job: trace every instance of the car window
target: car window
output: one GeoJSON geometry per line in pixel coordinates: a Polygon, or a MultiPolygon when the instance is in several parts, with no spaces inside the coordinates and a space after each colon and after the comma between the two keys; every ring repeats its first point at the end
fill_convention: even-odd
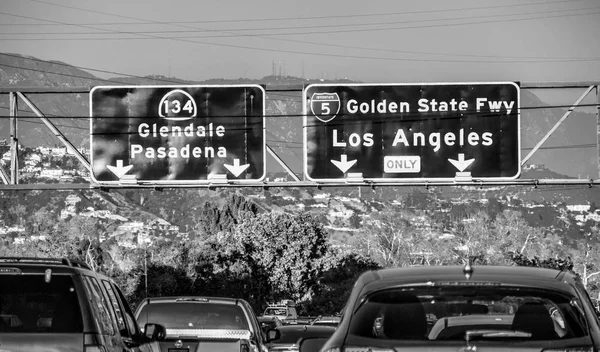
{"type": "Polygon", "coordinates": [[[74,333],[83,331],[83,322],[77,293],[71,275],[51,274],[50,281],[46,282],[44,274],[34,274],[32,275],[0,275],[0,332],[27,333],[74,333]]]}
{"type": "Polygon", "coordinates": [[[398,340],[430,340],[434,341],[455,340],[465,340],[468,333],[469,338],[496,340],[537,341],[543,340],[548,341],[583,337],[588,335],[585,318],[578,307],[581,303],[577,299],[564,293],[547,290],[492,286],[466,287],[447,286],[383,290],[370,295],[357,309],[351,320],[349,334],[364,337],[398,340]]]}
{"type": "Polygon", "coordinates": [[[109,335],[115,335],[116,331],[113,322],[114,321],[110,314],[109,303],[105,299],[100,287],[96,279],[89,276],[84,276],[84,282],[88,291],[88,297],[91,305],[94,312],[94,316],[97,321],[102,332],[109,335]]]}
{"type": "Polygon", "coordinates": [[[114,315],[115,313],[117,323],[121,336],[128,337],[132,337],[135,332],[132,333],[128,328],[126,323],[126,319],[122,311],[115,293],[109,282],[105,280],[102,280],[102,283],[108,294],[109,300],[113,309],[114,315]]]}
{"type": "Polygon", "coordinates": [[[166,329],[215,329],[248,330],[249,328],[245,315],[242,309],[238,305],[210,303],[164,302],[146,304],[138,313],[137,321],[140,326],[144,326],[148,323],[154,323],[163,325],[166,329]]]}
{"type": "Polygon", "coordinates": [[[119,288],[115,284],[111,284],[112,287],[117,296],[122,308],[122,312],[126,320],[126,323],[131,337],[132,336],[137,336],[139,333],[139,327],[130,308],[125,297],[119,288]]]}

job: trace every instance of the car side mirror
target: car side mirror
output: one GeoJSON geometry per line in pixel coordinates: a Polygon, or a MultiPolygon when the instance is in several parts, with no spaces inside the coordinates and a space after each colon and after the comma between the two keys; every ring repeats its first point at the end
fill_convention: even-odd
{"type": "Polygon", "coordinates": [[[271,329],[267,331],[267,342],[271,342],[280,339],[281,335],[280,331],[276,329],[271,329]]]}
{"type": "Polygon", "coordinates": [[[318,337],[308,337],[306,338],[302,338],[299,343],[299,352],[317,352],[321,350],[321,349],[325,344],[328,340],[328,338],[318,337]]]}
{"type": "Polygon", "coordinates": [[[152,341],[163,341],[166,337],[166,331],[165,327],[159,324],[150,323],[146,324],[145,323],[144,332],[145,337],[152,341]]]}

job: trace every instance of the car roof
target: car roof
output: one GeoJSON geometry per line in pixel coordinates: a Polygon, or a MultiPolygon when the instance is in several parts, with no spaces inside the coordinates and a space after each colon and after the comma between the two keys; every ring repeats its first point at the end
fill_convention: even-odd
{"type": "Polygon", "coordinates": [[[385,289],[410,285],[443,285],[444,283],[452,285],[476,286],[482,283],[506,286],[516,286],[529,287],[559,291],[572,295],[578,290],[575,288],[578,277],[572,271],[532,267],[508,266],[496,266],[478,265],[472,266],[471,276],[466,275],[464,266],[455,265],[451,266],[428,266],[393,268],[374,270],[363,273],[356,282],[359,297],[363,297],[373,292],[385,289]]]}
{"type": "Polygon", "coordinates": [[[87,263],[77,260],[70,259],[66,258],[48,258],[26,257],[0,257],[0,266],[9,266],[14,267],[14,266],[41,267],[53,266],[54,267],[74,268],[78,268],[91,271],[91,267],[87,263]]]}
{"type": "Polygon", "coordinates": [[[370,271],[363,273],[359,279],[358,284],[370,290],[375,290],[388,287],[405,285],[409,284],[451,282],[455,283],[500,282],[505,284],[561,287],[565,287],[563,282],[572,283],[576,280],[575,274],[571,272],[552,269],[534,267],[473,265],[470,277],[467,277],[464,266],[455,265],[453,266],[429,266],[390,268],[370,271]]]}
{"type": "Polygon", "coordinates": [[[27,274],[42,273],[47,269],[52,269],[52,274],[64,274],[85,273],[112,282],[112,279],[102,274],[92,270],[92,268],[86,263],[82,261],[65,258],[45,258],[23,257],[0,257],[0,267],[5,268],[16,268],[22,272],[27,274]]]}
{"type": "Polygon", "coordinates": [[[236,305],[242,302],[246,302],[242,299],[223,297],[199,296],[170,296],[166,297],[153,297],[147,298],[143,300],[146,304],[159,303],[212,303],[225,304],[236,305]]]}
{"type": "Polygon", "coordinates": [[[313,325],[297,324],[294,324],[290,325],[284,325],[277,328],[278,330],[285,331],[315,331],[324,332],[333,331],[336,329],[335,327],[319,325],[320,326],[313,325]]]}

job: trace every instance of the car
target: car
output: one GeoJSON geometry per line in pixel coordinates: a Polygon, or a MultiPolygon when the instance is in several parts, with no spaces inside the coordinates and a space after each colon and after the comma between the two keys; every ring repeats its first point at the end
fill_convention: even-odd
{"type": "Polygon", "coordinates": [[[268,330],[269,330],[277,328],[284,325],[279,318],[272,316],[259,316],[258,319],[262,329],[266,334],[268,330]]]}
{"type": "Polygon", "coordinates": [[[514,315],[508,314],[470,314],[468,315],[450,316],[441,318],[435,322],[428,334],[428,340],[434,340],[451,339],[455,334],[459,334],[459,338],[463,335],[465,331],[475,329],[496,329],[501,328],[509,330],[512,326],[514,315]]]}
{"type": "Polygon", "coordinates": [[[164,337],[165,329],[159,325],[151,324],[145,327],[146,334],[142,334],[128,303],[118,286],[108,277],[94,271],[85,263],[65,258],[44,258],[0,257],[0,351],[78,351],[93,352],[154,351],[158,342],[164,337]]]}
{"type": "Polygon", "coordinates": [[[274,329],[268,331],[267,337],[269,352],[278,352],[282,351],[295,352],[299,351],[299,344],[301,339],[312,338],[327,338],[331,336],[336,329],[333,327],[327,326],[305,325],[284,325],[284,326],[274,329]]]}
{"type": "Polygon", "coordinates": [[[276,317],[281,320],[284,325],[294,324],[298,324],[298,316],[295,304],[295,302],[291,300],[284,300],[280,302],[275,304],[270,304],[264,311],[262,316],[269,317],[276,317]]]}
{"type": "Polygon", "coordinates": [[[532,351],[597,351],[600,346],[600,322],[589,297],[578,275],[568,270],[511,266],[469,266],[427,266],[382,269],[365,272],[359,276],[347,302],[341,321],[333,335],[325,342],[321,351],[331,352],[376,350],[380,352],[425,351],[482,351],[486,350],[501,351],[527,350],[532,351]]]}
{"type": "Polygon", "coordinates": [[[341,319],[339,316],[319,316],[313,320],[310,325],[329,326],[333,327],[337,327],[341,319]]]}
{"type": "Polygon", "coordinates": [[[188,296],[176,296],[172,297],[159,297],[147,298],[141,301],[135,313],[135,318],[140,326],[151,323],[163,326],[166,330],[166,338],[160,342],[160,351],[169,352],[194,352],[198,351],[237,352],[267,352],[267,348],[264,334],[260,324],[254,312],[248,302],[242,299],[222,297],[188,296]]]}

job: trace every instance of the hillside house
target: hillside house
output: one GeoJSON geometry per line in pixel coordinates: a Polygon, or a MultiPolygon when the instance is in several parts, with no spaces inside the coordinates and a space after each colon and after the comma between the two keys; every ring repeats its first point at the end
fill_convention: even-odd
{"type": "Polygon", "coordinates": [[[9,162],[11,161],[12,153],[11,151],[9,151],[5,152],[2,156],[2,160],[9,162]]]}
{"type": "Polygon", "coordinates": [[[80,203],[81,199],[78,195],[72,194],[71,194],[67,196],[65,200],[65,203],[67,206],[72,205],[76,205],[79,201],[80,203]]]}
{"type": "Polygon", "coordinates": [[[25,165],[30,166],[35,166],[41,163],[42,159],[42,158],[39,154],[33,153],[34,154],[30,154],[25,157],[25,165]]]}
{"type": "Polygon", "coordinates": [[[54,157],[62,157],[66,155],[67,153],[67,148],[65,147],[59,147],[57,148],[51,148],[50,155],[54,157]]]}
{"type": "Polygon", "coordinates": [[[65,218],[66,220],[69,216],[73,216],[76,215],[75,208],[74,206],[69,206],[66,208],[61,210],[60,214],[60,218],[64,220],[65,218]]]}
{"type": "Polygon", "coordinates": [[[47,236],[45,235],[31,235],[30,238],[31,241],[45,241],[47,240],[47,236]]]}
{"type": "Polygon", "coordinates": [[[63,177],[64,172],[62,169],[58,168],[54,169],[45,169],[41,170],[40,175],[40,177],[52,178],[53,179],[59,179],[62,175],[63,177]]]}
{"type": "Polygon", "coordinates": [[[567,205],[567,210],[571,211],[572,212],[588,212],[590,209],[590,205],[584,205],[580,204],[578,205],[567,205]]]}
{"type": "Polygon", "coordinates": [[[118,231],[129,232],[134,232],[142,230],[145,226],[143,222],[133,221],[132,222],[128,222],[118,226],[118,231]]]}
{"type": "Polygon", "coordinates": [[[39,146],[36,150],[38,151],[44,156],[50,155],[51,148],[47,147],[45,147],[39,146]]]}

